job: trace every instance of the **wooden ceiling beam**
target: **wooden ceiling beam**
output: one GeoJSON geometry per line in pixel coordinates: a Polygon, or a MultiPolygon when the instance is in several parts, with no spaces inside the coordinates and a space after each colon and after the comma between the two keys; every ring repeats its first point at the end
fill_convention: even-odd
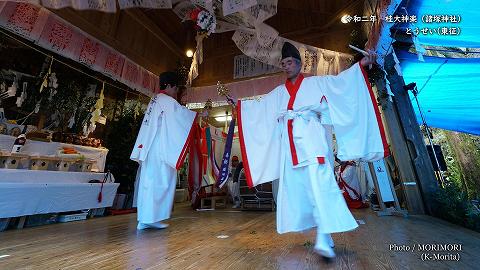
{"type": "Polygon", "coordinates": [[[149,17],[145,15],[145,13],[140,10],[136,9],[125,9],[125,13],[129,15],[133,18],[146,29],[150,32],[160,41],[170,49],[177,56],[181,58],[185,58],[185,52],[158,27],[149,17]]]}
{"type": "Polygon", "coordinates": [[[284,7],[280,7],[279,5],[278,10],[289,12],[290,11],[301,12],[305,14],[318,16],[319,15],[331,15],[331,12],[322,11],[318,10],[305,10],[301,8],[284,7]]]}
{"type": "Polygon", "coordinates": [[[309,27],[305,29],[300,29],[296,31],[293,31],[287,34],[293,35],[302,34],[303,34],[307,32],[316,32],[321,31],[327,29],[337,22],[338,24],[340,18],[342,14],[349,10],[353,9],[355,7],[360,4],[363,4],[363,1],[353,0],[351,0],[341,8],[333,15],[328,19],[326,24],[319,26],[315,26],[309,27]]]}

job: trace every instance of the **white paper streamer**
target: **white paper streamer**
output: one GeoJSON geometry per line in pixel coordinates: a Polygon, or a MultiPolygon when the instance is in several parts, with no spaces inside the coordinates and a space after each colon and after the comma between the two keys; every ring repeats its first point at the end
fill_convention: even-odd
{"type": "Polygon", "coordinates": [[[423,56],[426,52],[426,51],[421,45],[419,40],[417,36],[413,36],[413,41],[418,58],[419,61],[424,62],[424,60],[423,56]]]}
{"type": "Polygon", "coordinates": [[[74,111],[74,114],[70,117],[68,127],[71,128],[72,128],[75,122],[75,119],[76,111],[74,111]]]}
{"type": "Polygon", "coordinates": [[[386,85],[385,84],[387,92],[387,93],[389,97],[388,97],[390,102],[393,102],[393,99],[392,98],[394,95],[391,89],[389,80],[388,79],[386,75],[386,73],[384,70],[384,78],[386,85]]]}
{"type": "Polygon", "coordinates": [[[97,10],[105,12],[116,13],[116,0],[42,0],[42,5],[47,8],[55,9],[59,9],[69,7],[79,10],[97,10]]]}
{"type": "Polygon", "coordinates": [[[255,5],[257,5],[257,0],[223,0],[222,4],[223,16],[226,16],[249,8],[255,5]]]}
{"type": "Polygon", "coordinates": [[[193,80],[197,77],[198,77],[198,65],[197,56],[197,52],[195,52],[193,56],[192,63],[189,72],[187,82],[187,86],[191,86],[193,80]]]}
{"type": "Polygon", "coordinates": [[[168,9],[172,8],[172,1],[170,0],[118,0],[119,5],[121,9],[130,8],[138,8],[138,7],[142,8],[163,9],[168,9]]]}
{"type": "Polygon", "coordinates": [[[402,69],[401,71],[400,61],[398,59],[394,50],[392,50],[392,55],[395,63],[394,67],[396,71],[399,76],[403,76],[402,69]]]}

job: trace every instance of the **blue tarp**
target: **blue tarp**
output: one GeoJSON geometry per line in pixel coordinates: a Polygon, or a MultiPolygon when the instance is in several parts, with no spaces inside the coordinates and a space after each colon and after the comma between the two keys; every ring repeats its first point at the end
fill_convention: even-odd
{"type": "MultiPolygon", "coordinates": [[[[423,113],[429,126],[450,130],[480,135],[480,59],[476,58],[465,58],[457,59],[433,57],[425,57],[425,62],[419,62],[416,55],[404,52],[396,53],[401,63],[404,79],[406,84],[416,82],[419,91],[418,98],[423,113]]],[[[412,102],[419,124],[421,121],[417,105],[411,93],[412,102]]]]}
{"type": "MultiPolygon", "coordinates": [[[[460,28],[460,35],[440,35],[436,33],[424,35],[422,32],[418,36],[420,43],[428,45],[457,47],[476,48],[480,48],[480,0],[408,0],[408,6],[409,15],[416,15],[418,19],[418,23],[411,24],[409,28],[417,28],[421,29],[426,28],[440,30],[441,32],[441,27],[455,27],[460,28]],[[460,16],[460,23],[448,23],[442,22],[426,23],[422,22],[421,18],[428,15],[445,15],[460,16]]],[[[404,14],[400,8],[398,14],[404,14]]]]}

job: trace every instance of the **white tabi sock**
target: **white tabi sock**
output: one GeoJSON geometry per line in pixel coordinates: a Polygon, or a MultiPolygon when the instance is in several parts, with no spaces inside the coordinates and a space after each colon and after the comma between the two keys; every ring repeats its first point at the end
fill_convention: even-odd
{"type": "Polygon", "coordinates": [[[165,223],[160,222],[152,223],[143,223],[139,222],[137,226],[138,231],[139,230],[143,230],[148,228],[159,229],[163,229],[168,227],[169,225],[165,223]]]}
{"type": "Polygon", "coordinates": [[[334,244],[330,234],[326,234],[320,233],[317,232],[316,241],[314,249],[316,253],[320,254],[322,256],[330,258],[334,258],[336,256],[332,247],[334,244]]]}

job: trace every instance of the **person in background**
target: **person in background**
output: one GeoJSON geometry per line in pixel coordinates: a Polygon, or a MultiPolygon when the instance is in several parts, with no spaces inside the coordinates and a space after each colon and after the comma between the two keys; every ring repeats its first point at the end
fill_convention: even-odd
{"type": "Polygon", "coordinates": [[[140,164],[136,186],[136,197],[138,230],[149,228],[162,229],[169,226],[161,221],[170,218],[176,186],[177,170],[182,166],[186,155],[191,133],[197,114],[180,105],[177,101],[179,79],[175,72],[165,72],[160,75],[160,91],[150,102],[147,109],[130,158],[140,164]]]}
{"type": "Polygon", "coordinates": [[[234,155],[236,156],[232,156],[229,172],[228,189],[232,199],[233,205],[232,209],[233,208],[239,208],[240,206],[239,188],[238,175],[237,176],[236,182],[234,176],[240,162],[238,156],[234,155]]]}

